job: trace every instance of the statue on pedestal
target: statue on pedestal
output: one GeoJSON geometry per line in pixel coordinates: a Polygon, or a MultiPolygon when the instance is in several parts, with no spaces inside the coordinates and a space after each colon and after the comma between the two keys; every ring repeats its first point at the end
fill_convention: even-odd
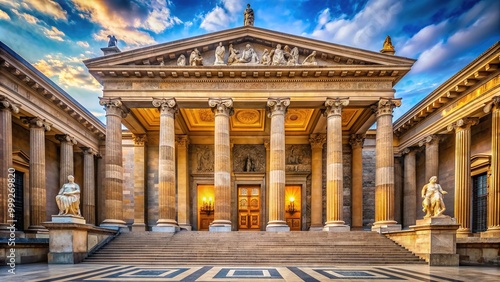
{"type": "Polygon", "coordinates": [[[250,4],[247,4],[247,7],[244,12],[244,26],[253,26],[254,24],[254,12],[252,8],[251,9],[250,4]]]}
{"type": "Polygon", "coordinates": [[[422,210],[427,214],[423,217],[426,218],[436,216],[440,216],[446,210],[445,205],[443,199],[443,195],[448,193],[443,190],[439,184],[437,184],[437,176],[433,176],[429,179],[429,183],[425,185],[422,189],[422,198],[424,199],[422,203],[422,210]]]}
{"type": "Polygon", "coordinates": [[[69,182],[64,184],[56,197],[56,201],[59,209],[59,215],[70,215],[81,216],[79,205],[80,205],[80,188],[78,184],[74,183],[74,176],[70,175],[69,174],[68,179],[69,182]]]}
{"type": "Polygon", "coordinates": [[[111,47],[116,46],[117,42],[118,41],[114,35],[108,35],[107,37],[109,38],[108,45],[108,47],[111,47]]]}

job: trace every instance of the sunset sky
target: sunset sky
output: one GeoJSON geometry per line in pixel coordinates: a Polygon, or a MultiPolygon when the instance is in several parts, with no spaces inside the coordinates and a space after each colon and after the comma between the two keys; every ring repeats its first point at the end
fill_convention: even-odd
{"type": "Polygon", "coordinates": [[[249,2],[255,12],[255,26],[286,33],[374,51],[380,51],[386,35],[390,35],[397,55],[418,60],[409,74],[396,85],[396,96],[403,98],[403,105],[395,111],[395,120],[424,97],[500,39],[500,1],[492,0],[475,1],[453,0],[444,1],[432,0],[374,0],[362,1],[340,0],[273,0],[208,0],[204,1],[184,0],[153,0],[149,1],[129,0],[0,0],[0,40],[7,45],[59,85],[96,116],[105,122],[104,111],[96,98],[102,94],[100,85],[89,74],[81,60],[102,56],[101,47],[107,47],[107,34],[114,34],[118,39],[118,46],[122,51],[242,26],[244,9],[249,2]]]}

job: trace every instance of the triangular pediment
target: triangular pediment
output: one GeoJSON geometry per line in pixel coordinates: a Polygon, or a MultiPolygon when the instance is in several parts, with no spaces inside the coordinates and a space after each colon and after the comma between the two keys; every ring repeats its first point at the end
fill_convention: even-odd
{"type": "MultiPolygon", "coordinates": [[[[194,66],[207,69],[230,67],[228,68],[259,68],[264,67],[289,69],[298,67],[317,68],[346,68],[336,75],[346,74],[350,71],[358,75],[364,70],[371,75],[379,75],[378,69],[384,74],[395,67],[401,67],[393,76],[403,76],[415,61],[410,59],[336,44],[249,26],[236,28],[170,42],[126,51],[91,59],[84,61],[91,72],[97,78],[108,75],[113,76],[120,75],[124,66],[133,69],[137,69],[140,75],[142,68],[163,68],[167,70],[174,68],[178,69],[183,67],[187,70],[192,67],[189,62],[190,55],[195,49],[199,51],[200,55],[203,59],[201,64],[194,66]],[[289,48],[288,52],[297,52],[294,62],[277,65],[271,63],[267,65],[262,61],[266,50],[271,54],[276,51],[277,45],[281,45],[281,49],[289,48]],[[254,50],[259,62],[241,63],[228,63],[230,53],[229,48],[231,43],[240,57],[248,44],[254,50]],[[220,43],[226,49],[222,64],[216,64],[215,52],[220,43]],[[179,65],[178,61],[181,56],[186,57],[186,63],[179,65]],[[117,69],[119,73],[115,72],[113,68],[117,69]]],[[[333,76],[335,71],[330,71],[329,75],[333,76]]],[[[144,76],[150,75],[145,71],[144,76]]]]}

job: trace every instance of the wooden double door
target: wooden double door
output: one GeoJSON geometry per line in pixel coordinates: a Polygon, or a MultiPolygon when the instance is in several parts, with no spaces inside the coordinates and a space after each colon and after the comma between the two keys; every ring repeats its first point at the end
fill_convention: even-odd
{"type": "Polygon", "coordinates": [[[261,209],[260,186],[238,186],[238,228],[240,231],[251,230],[260,230],[261,220],[261,209]]]}

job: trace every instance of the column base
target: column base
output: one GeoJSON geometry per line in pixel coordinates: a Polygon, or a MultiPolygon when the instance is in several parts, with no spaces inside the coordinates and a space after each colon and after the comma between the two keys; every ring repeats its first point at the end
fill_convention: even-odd
{"type": "Polygon", "coordinates": [[[230,232],[232,228],[231,227],[231,221],[227,220],[215,220],[210,224],[209,229],[209,231],[212,232],[230,232]]]}
{"type": "Polygon", "coordinates": [[[323,227],[323,231],[332,232],[349,232],[350,230],[350,226],[342,224],[327,224],[323,227]]]}
{"type": "Polygon", "coordinates": [[[184,223],[180,223],[179,226],[181,230],[192,231],[192,226],[189,224],[184,223]]]}
{"type": "Polygon", "coordinates": [[[155,232],[176,232],[180,231],[180,229],[176,221],[172,219],[160,219],[157,221],[157,225],[152,227],[152,231],[155,232]]]}
{"type": "Polygon", "coordinates": [[[458,228],[458,230],[456,232],[456,237],[459,238],[467,238],[472,236],[472,233],[470,229],[468,228],[458,228]]]}
{"type": "Polygon", "coordinates": [[[323,227],[325,226],[322,225],[311,225],[309,229],[309,231],[323,231],[323,227]]]}
{"type": "Polygon", "coordinates": [[[49,238],[49,230],[45,228],[45,226],[38,225],[36,226],[31,226],[25,231],[26,237],[27,238],[49,238]]]}
{"type": "Polygon", "coordinates": [[[145,232],[147,227],[146,226],[144,223],[135,223],[131,226],[132,230],[130,231],[135,232],[145,232]]]}
{"type": "Polygon", "coordinates": [[[380,221],[374,223],[371,229],[372,231],[380,233],[385,233],[389,232],[398,231],[402,230],[401,224],[397,224],[397,222],[395,221],[380,221]]]}
{"type": "Polygon", "coordinates": [[[128,232],[130,231],[128,227],[124,221],[123,220],[109,219],[105,219],[99,226],[103,228],[111,229],[116,230],[122,232],[128,232]]]}
{"type": "Polygon", "coordinates": [[[500,238],[500,228],[488,228],[488,230],[484,232],[481,233],[481,238],[500,238]]]}
{"type": "Polygon", "coordinates": [[[267,224],[266,229],[266,231],[271,232],[288,232],[290,231],[290,227],[287,225],[285,221],[271,221],[267,224]]]}

